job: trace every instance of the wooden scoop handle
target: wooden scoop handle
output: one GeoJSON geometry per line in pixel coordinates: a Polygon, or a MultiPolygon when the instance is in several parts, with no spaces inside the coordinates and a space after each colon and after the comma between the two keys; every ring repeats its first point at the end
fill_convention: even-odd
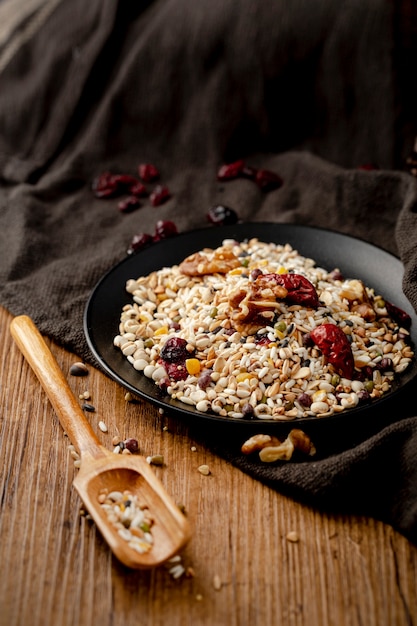
{"type": "Polygon", "coordinates": [[[102,456],[100,443],[86,418],[65,377],[57,362],[34,323],[27,315],[14,317],[10,326],[10,331],[17,345],[39,380],[49,399],[57,415],[64,430],[73,444],[81,454],[87,452],[93,456],[102,456]]]}

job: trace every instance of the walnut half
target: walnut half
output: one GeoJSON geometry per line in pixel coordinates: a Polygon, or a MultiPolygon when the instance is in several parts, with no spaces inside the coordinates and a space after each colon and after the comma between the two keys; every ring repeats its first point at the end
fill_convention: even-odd
{"type": "Polygon", "coordinates": [[[316,448],[308,435],[303,431],[299,429],[292,429],[284,441],[280,441],[275,437],[268,435],[259,434],[253,436],[244,443],[241,448],[241,452],[246,455],[259,451],[259,457],[261,461],[269,463],[280,460],[287,461],[292,458],[294,451],[298,451],[309,456],[314,456],[316,453],[316,448]]]}

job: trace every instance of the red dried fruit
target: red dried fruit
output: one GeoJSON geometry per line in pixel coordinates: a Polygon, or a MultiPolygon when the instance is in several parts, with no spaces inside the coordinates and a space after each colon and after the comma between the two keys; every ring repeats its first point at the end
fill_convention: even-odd
{"type": "Polygon", "coordinates": [[[188,373],[186,368],[185,363],[170,363],[162,360],[162,362],[165,368],[170,379],[175,381],[184,380],[188,377],[188,373]]]}
{"type": "Polygon", "coordinates": [[[170,192],[168,187],[161,185],[157,185],[150,195],[151,204],[155,207],[160,205],[167,201],[171,196],[170,192]]]}
{"type": "Polygon", "coordinates": [[[288,293],[284,300],[292,303],[314,308],[319,307],[319,299],[316,290],[310,281],[302,275],[294,273],[290,273],[286,274],[266,274],[261,276],[262,280],[273,281],[286,289],[288,293]]]}
{"type": "Polygon", "coordinates": [[[391,318],[400,325],[407,329],[411,326],[411,317],[404,311],[395,305],[390,302],[385,301],[385,305],[388,313],[391,318]]]}
{"type": "Polygon", "coordinates": [[[165,361],[168,362],[182,363],[185,359],[190,357],[190,353],[187,349],[187,342],[185,339],[178,337],[172,337],[167,340],[162,349],[160,353],[160,357],[165,361]]]}
{"type": "Polygon", "coordinates": [[[334,324],[326,323],[318,326],[310,332],[310,337],[317,346],[327,358],[328,360],[343,377],[352,380],[354,371],[354,359],[350,343],[342,329],[334,324]]]}
{"type": "Polygon", "coordinates": [[[132,186],[133,186],[139,183],[138,179],[128,174],[116,174],[112,176],[114,177],[113,178],[120,190],[130,190],[132,186]]]}
{"type": "Polygon", "coordinates": [[[118,203],[118,208],[120,212],[124,213],[128,213],[133,211],[141,206],[139,201],[137,197],[132,195],[122,200],[118,203]]]}
{"type": "Polygon", "coordinates": [[[139,251],[148,246],[153,242],[153,238],[150,234],[144,233],[140,233],[133,236],[130,246],[127,251],[128,254],[132,254],[139,251]]]}
{"type": "Polygon", "coordinates": [[[271,343],[271,339],[269,339],[267,335],[263,334],[264,335],[257,336],[256,341],[256,345],[261,346],[266,346],[270,344],[271,343]]]}
{"type": "Polygon", "coordinates": [[[150,182],[154,181],[158,179],[160,175],[159,171],[153,164],[147,163],[138,165],[138,172],[140,177],[142,181],[146,182],[150,182]]]}
{"type": "Polygon", "coordinates": [[[153,238],[154,241],[158,241],[164,239],[177,235],[178,231],[176,226],[174,222],[167,220],[158,220],[155,225],[155,234],[153,238]]]}
{"type": "Polygon", "coordinates": [[[99,175],[93,182],[92,186],[92,190],[96,197],[101,199],[115,196],[118,192],[118,186],[117,182],[111,172],[106,171],[99,175]]]}
{"type": "Polygon", "coordinates": [[[140,183],[137,178],[128,174],[113,174],[108,171],[101,173],[93,182],[92,189],[97,198],[108,198],[116,196],[129,191],[140,183]]]}
{"type": "Polygon", "coordinates": [[[207,219],[212,223],[216,225],[223,225],[234,224],[238,222],[238,216],[236,212],[232,209],[226,206],[222,205],[218,205],[210,208],[207,214],[207,219]]]}
{"type": "Polygon", "coordinates": [[[245,163],[243,160],[239,160],[232,163],[221,165],[217,172],[217,180],[222,181],[231,180],[239,177],[242,173],[245,167],[245,163]]]}
{"type": "Polygon", "coordinates": [[[255,181],[261,190],[265,192],[268,192],[281,187],[283,183],[283,179],[277,174],[271,171],[264,169],[260,169],[256,171],[255,181]]]}
{"type": "Polygon", "coordinates": [[[255,180],[257,172],[257,169],[253,167],[245,165],[242,170],[241,173],[242,178],[246,178],[251,180],[255,180]]]}
{"type": "Polygon", "coordinates": [[[133,183],[129,189],[129,190],[131,194],[137,197],[144,197],[148,195],[148,192],[145,186],[142,182],[138,181],[137,180],[134,184],[133,183]]]}

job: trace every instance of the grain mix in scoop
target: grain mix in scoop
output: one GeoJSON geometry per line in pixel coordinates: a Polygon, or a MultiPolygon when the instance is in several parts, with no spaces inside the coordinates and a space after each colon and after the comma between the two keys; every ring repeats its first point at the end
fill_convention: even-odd
{"type": "Polygon", "coordinates": [[[113,341],[137,371],[154,381],[161,390],[173,398],[202,412],[229,418],[287,420],[331,415],[377,399],[390,390],[394,379],[408,367],[414,355],[410,343],[408,315],[357,279],[345,279],[337,269],[330,272],[317,266],[313,260],[302,256],[288,244],[282,246],[253,239],[241,243],[226,239],[218,249],[204,249],[188,257],[178,265],[163,268],[148,275],[127,281],[126,288],[134,302],[123,307],[118,334],[113,341]]]}

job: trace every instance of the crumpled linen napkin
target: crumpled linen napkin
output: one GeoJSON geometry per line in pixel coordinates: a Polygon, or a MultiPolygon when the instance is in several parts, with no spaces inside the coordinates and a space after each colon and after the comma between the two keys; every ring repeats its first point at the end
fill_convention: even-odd
{"type": "MultiPolygon", "coordinates": [[[[401,11],[382,0],[365,7],[359,0],[340,7],[329,0],[299,2],[290,9],[285,1],[266,6],[245,0],[190,3],[185,0],[147,2],[134,6],[112,0],[42,1],[37,25],[0,58],[0,303],[14,314],[31,314],[41,331],[89,362],[94,363],[83,336],[82,317],[89,294],[103,274],[124,257],[135,232],[152,232],[158,219],[173,220],[181,232],[207,226],[206,213],[211,204],[233,206],[242,221],[268,221],[314,225],[357,236],[399,255],[404,263],[404,291],[417,311],[417,181],[401,168],[405,152],[413,143],[413,118],[408,116],[415,95],[402,73],[394,71],[408,40],[395,30],[401,11]],[[172,194],[169,202],[154,208],[146,199],[138,210],[122,215],[115,199],[98,200],[91,191],[91,183],[104,170],[135,174],[140,162],[155,162],[172,194]],[[243,156],[249,165],[279,172],[284,182],[281,188],[264,194],[250,181],[241,179],[222,184],[215,179],[219,163],[243,156]],[[410,97],[399,112],[398,97],[410,97]],[[358,167],[370,163],[380,167],[373,169],[358,167]]],[[[329,433],[316,459],[264,465],[240,455],[239,440],[210,432],[197,433],[207,445],[246,472],[275,489],[325,510],[364,514],[384,520],[416,543],[417,539],[417,420],[412,393],[406,393],[373,424],[365,424],[349,438],[335,430],[329,433]]]]}

